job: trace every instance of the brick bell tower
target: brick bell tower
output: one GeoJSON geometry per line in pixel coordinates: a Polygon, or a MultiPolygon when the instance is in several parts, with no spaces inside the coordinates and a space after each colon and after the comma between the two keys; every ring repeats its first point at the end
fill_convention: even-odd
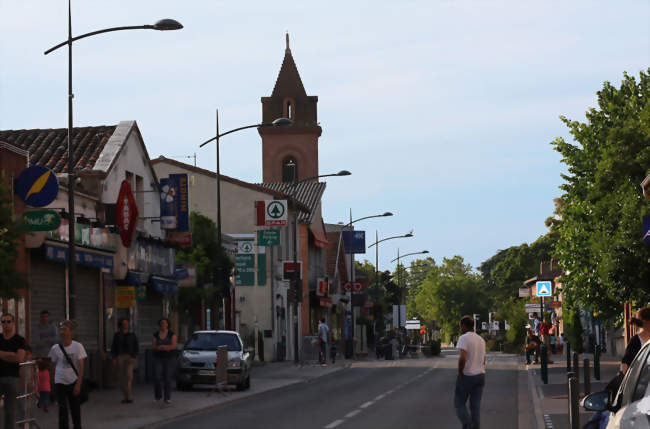
{"type": "Polygon", "coordinates": [[[289,34],[287,34],[284,59],[271,96],[261,98],[262,106],[262,121],[269,123],[278,118],[283,117],[289,118],[295,122],[292,126],[278,127],[260,127],[259,132],[262,139],[262,151],[263,183],[293,182],[295,176],[299,180],[318,175],[318,140],[322,132],[317,119],[317,96],[307,96],[291,52],[289,42],[289,34]]]}

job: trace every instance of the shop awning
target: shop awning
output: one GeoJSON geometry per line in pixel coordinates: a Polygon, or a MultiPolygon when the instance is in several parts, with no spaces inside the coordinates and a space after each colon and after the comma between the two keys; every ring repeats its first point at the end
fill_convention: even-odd
{"type": "Polygon", "coordinates": [[[155,276],[151,276],[151,285],[156,292],[163,294],[178,294],[178,285],[177,280],[163,277],[155,276]]]}
{"type": "Polygon", "coordinates": [[[328,244],[327,238],[326,237],[324,233],[317,229],[312,227],[309,227],[310,231],[314,238],[314,244],[318,247],[323,248],[327,248],[328,244]]]}
{"type": "Polygon", "coordinates": [[[135,286],[139,286],[148,282],[149,278],[149,274],[141,271],[129,270],[123,283],[135,286]]]}

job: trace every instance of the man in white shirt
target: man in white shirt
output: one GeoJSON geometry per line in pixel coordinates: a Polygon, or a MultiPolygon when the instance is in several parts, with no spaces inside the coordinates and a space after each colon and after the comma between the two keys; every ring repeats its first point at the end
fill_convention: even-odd
{"type": "Polygon", "coordinates": [[[480,429],[480,405],[485,379],[485,368],[486,354],[485,341],[480,336],[473,332],[474,321],[471,316],[463,316],[460,321],[460,327],[462,334],[458,340],[456,347],[460,350],[458,365],[458,373],[455,391],[454,402],[456,413],[464,429],[480,429]],[[465,405],[469,397],[471,418],[465,405]]]}

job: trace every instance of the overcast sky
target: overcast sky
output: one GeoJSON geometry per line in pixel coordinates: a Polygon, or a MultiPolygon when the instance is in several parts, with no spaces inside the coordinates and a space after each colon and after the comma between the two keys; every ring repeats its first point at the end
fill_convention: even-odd
{"type": "MultiPolygon", "coordinates": [[[[98,1],[73,1],[73,35],[113,26],[148,24],[167,17],[179,20],[186,28],[174,32],[134,31],[104,34],[74,44],[75,126],[116,124],[121,120],[137,120],[151,157],[197,155],[199,167],[215,169],[214,146],[199,149],[197,144],[214,135],[215,109],[219,107],[222,131],[261,121],[260,97],[270,95],[284,55],[285,31],[290,32],[292,52],[308,95],[319,95],[319,120],[323,128],[319,153],[321,174],[349,169],[353,176],[329,179],[323,202],[324,219],[331,224],[348,219],[350,207],[355,218],[390,210],[397,216],[358,223],[373,240],[376,228],[381,238],[414,230],[415,238],[384,242],[380,247],[380,269],[389,269],[399,247],[401,254],[428,249],[436,260],[459,253],[475,267],[500,249],[532,241],[545,232],[544,219],[553,213],[553,198],[560,195],[562,164],[549,143],[557,136],[569,137],[559,115],[583,121],[586,109],[596,103],[595,94],[606,80],[618,85],[625,70],[634,76],[650,65],[650,3],[646,1],[333,1],[98,1]]],[[[45,56],[42,51],[67,38],[67,0],[0,0],[0,129],[67,127],[67,49],[45,56]]],[[[222,139],[222,173],[249,182],[261,182],[261,139],[253,129],[222,139]]],[[[373,249],[366,256],[375,262],[373,249]]]]}

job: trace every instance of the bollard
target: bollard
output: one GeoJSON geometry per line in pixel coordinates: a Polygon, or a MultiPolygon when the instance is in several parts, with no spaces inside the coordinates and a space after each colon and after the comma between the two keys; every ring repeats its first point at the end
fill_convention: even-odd
{"type": "Polygon", "coordinates": [[[585,396],[590,394],[591,393],[590,386],[590,374],[589,359],[584,359],[583,361],[584,383],[584,390],[585,396]]]}
{"type": "Polygon", "coordinates": [[[569,429],[580,429],[579,414],[579,388],[578,381],[576,377],[570,377],[568,381],[568,389],[569,393],[568,397],[569,403],[569,429]]]}
{"type": "Polygon", "coordinates": [[[578,384],[579,386],[579,355],[577,352],[573,352],[573,371],[578,384]]]}
{"type": "Polygon", "coordinates": [[[594,354],[594,376],[596,380],[600,380],[600,355],[601,349],[600,345],[595,345],[594,354]]]}
{"type": "Polygon", "coordinates": [[[567,373],[572,371],[571,364],[571,355],[570,344],[567,340],[567,342],[565,342],[566,352],[566,361],[567,373]]]}
{"type": "Polygon", "coordinates": [[[543,384],[548,384],[548,368],[547,349],[545,344],[540,345],[541,363],[541,377],[543,384]]]}

